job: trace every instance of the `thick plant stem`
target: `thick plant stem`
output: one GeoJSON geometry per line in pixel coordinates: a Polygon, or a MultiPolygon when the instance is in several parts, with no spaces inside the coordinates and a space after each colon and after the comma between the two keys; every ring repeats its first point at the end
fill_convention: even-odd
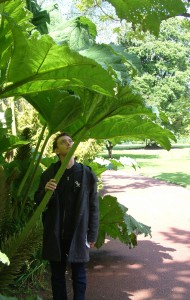
{"type": "MultiPolygon", "coordinates": [[[[15,241],[14,245],[12,244],[10,249],[6,249],[6,253],[10,259],[15,256],[18,248],[21,247],[23,242],[28,235],[29,233],[35,225],[38,220],[39,222],[39,219],[46,206],[50,199],[53,193],[53,191],[47,191],[39,206],[37,208],[33,215],[25,226],[20,234],[20,236],[15,241]]],[[[65,170],[70,159],[73,155],[76,149],[85,133],[85,130],[82,130],[79,136],[66,156],[59,169],[55,176],[55,179],[57,183],[58,183],[62,176],[65,170]]]]}
{"type": "Polygon", "coordinates": [[[28,178],[29,178],[30,174],[32,171],[32,169],[35,163],[36,158],[40,145],[41,141],[43,138],[44,133],[47,126],[47,125],[46,123],[43,127],[39,137],[38,142],[36,146],[35,150],[33,154],[32,159],[30,163],[29,167],[23,178],[18,190],[17,195],[17,197],[21,197],[20,196],[25,185],[28,178]]]}
{"type": "Polygon", "coordinates": [[[19,216],[20,217],[21,217],[25,207],[27,198],[28,195],[34,180],[39,164],[45,148],[51,135],[49,134],[48,134],[44,141],[42,148],[40,152],[40,154],[35,165],[35,166],[31,179],[30,177],[30,181],[24,196],[21,209],[19,216]]]}

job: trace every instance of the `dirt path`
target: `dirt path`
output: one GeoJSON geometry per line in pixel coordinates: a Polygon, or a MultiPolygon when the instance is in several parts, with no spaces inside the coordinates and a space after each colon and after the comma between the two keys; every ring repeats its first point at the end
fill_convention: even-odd
{"type": "Polygon", "coordinates": [[[151,226],[152,228],[152,239],[139,236],[139,242],[137,248],[130,250],[118,241],[110,240],[99,250],[93,250],[91,254],[91,261],[88,266],[88,279],[87,300],[97,300],[101,299],[110,300],[190,300],[190,194],[190,190],[177,186],[131,173],[130,175],[122,171],[106,171],[103,177],[106,192],[118,198],[119,202],[128,207],[129,213],[139,221],[151,226]]]}

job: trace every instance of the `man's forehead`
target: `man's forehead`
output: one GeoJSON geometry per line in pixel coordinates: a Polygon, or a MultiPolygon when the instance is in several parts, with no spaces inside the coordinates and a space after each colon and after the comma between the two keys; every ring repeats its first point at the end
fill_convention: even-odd
{"type": "Polygon", "coordinates": [[[68,136],[64,135],[66,136],[62,136],[58,138],[57,142],[63,141],[66,140],[72,140],[72,138],[68,136]]]}

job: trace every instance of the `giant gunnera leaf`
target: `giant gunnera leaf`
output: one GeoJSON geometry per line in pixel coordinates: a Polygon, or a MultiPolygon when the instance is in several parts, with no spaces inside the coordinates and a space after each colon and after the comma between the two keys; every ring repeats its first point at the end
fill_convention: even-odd
{"type": "Polygon", "coordinates": [[[141,223],[137,221],[132,217],[126,213],[128,209],[124,206],[118,203],[117,198],[109,195],[103,197],[99,197],[100,216],[99,227],[99,233],[98,238],[96,243],[96,247],[99,248],[102,246],[107,235],[108,236],[117,239],[117,238],[123,243],[129,246],[129,248],[135,247],[137,244],[137,235],[142,234],[151,236],[151,231],[150,227],[141,223]]]}

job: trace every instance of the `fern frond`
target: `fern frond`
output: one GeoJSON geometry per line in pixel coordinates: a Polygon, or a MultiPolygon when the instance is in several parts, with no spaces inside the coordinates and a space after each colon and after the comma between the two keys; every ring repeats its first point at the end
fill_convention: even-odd
{"type": "Polygon", "coordinates": [[[26,260],[28,260],[35,251],[40,248],[42,239],[42,226],[41,222],[38,222],[33,228],[21,242],[22,243],[18,243],[19,238],[20,240],[21,231],[8,239],[3,243],[2,248],[1,250],[7,255],[10,261],[10,265],[6,266],[1,264],[0,267],[0,287],[4,290],[11,284],[15,281],[14,280],[19,273],[26,260]],[[18,247],[16,246],[19,245],[18,247]]]}

